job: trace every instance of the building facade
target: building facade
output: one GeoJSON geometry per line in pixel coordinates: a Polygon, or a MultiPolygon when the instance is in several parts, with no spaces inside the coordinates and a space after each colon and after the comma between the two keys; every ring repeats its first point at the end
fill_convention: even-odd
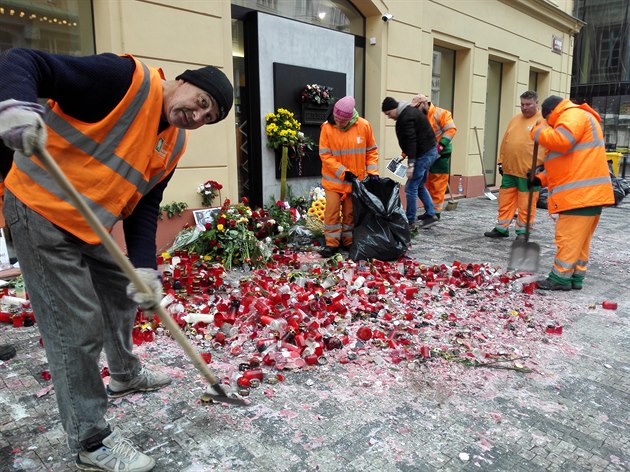
{"type": "Polygon", "coordinates": [[[574,5],[573,15],[586,23],[576,38],[571,97],[575,102],[588,102],[602,117],[607,151],[618,151],[628,154],[630,145],[630,3],[623,0],[577,0],[574,5]]]}
{"type": "MultiPolygon", "coordinates": [[[[453,142],[452,174],[462,175],[464,196],[482,195],[485,179],[489,186],[500,183],[496,170],[498,145],[509,119],[519,111],[519,94],[534,88],[542,99],[551,94],[570,95],[574,37],[584,23],[572,16],[572,2],[544,0],[183,0],[0,0],[0,50],[16,47],[30,47],[67,54],[129,53],[152,66],[161,67],[169,79],[186,69],[211,64],[222,68],[235,84],[235,106],[227,121],[192,132],[188,150],[166,191],[165,201],[186,201],[192,208],[201,204],[195,188],[209,178],[224,185],[222,196],[235,199],[245,195],[255,204],[264,204],[279,195],[278,158],[265,144],[265,115],[284,105],[296,113],[308,135],[317,141],[319,125],[326,110],[313,110],[300,103],[299,94],[307,84],[333,85],[335,96],[355,95],[358,111],[372,123],[381,156],[381,175],[387,175],[386,164],[400,153],[393,126],[379,110],[385,95],[408,101],[419,91],[431,96],[434,104],[451,110],[459,130],[453,142]]],[[[301,195],[319,182],[317,150],[301,161],[292,160],[289,183],[293,195],[301,195]]]]}

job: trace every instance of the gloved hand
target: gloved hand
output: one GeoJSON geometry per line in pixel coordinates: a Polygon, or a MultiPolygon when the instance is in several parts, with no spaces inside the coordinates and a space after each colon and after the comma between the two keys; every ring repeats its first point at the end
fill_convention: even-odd
{"type": "Polygon", "coordinates": [[[356,175],[355,175],[351,172],[347,170],[346,169],[344,176],[344,180],[347,182],[352,182],[357,179],[356,175]]]}
{"type": "Polygon", "coordinates": [[[538,186],[539,186],[543,185],[541,181],[531,170],[527,172],[527,185],[528,189],[531,189],[538,186]]]}
{"type": "Polygon", "coordinates": [[[0,137],[4,142],[6,146],[14,150],[19,151],[28,156],[32,155],[35,148],[37,147],[44,148],[47,137],[46,129],[42,117],[44,110],[42,106],[36,103],[26,102],[11,99],[0,102],[0,137]]]}
{"type": "Polygon", "coordinates": [[[151,289],[152,293],[149,294],[142,291],[131,282],[127,285],[127,296],[136,303],[143,309],[149,309],[155,307],[160,303],[162,295],[162,283],[159,276],[159,272],[154,269],[148,268],[136,268],[135,272],[140,279],[151,289]]]}
{"type": "Polygon", "coordinates": [[[444,149],[444,145],[443,145],[439,143],[437,145],[437,149],[438,155],[440,155],[444,149]]]}
{"type": "Polygon", "coordinates": [[[504,174],[503,167],[501,163],[499,163],[498,166],[498,171],[501,176],[505,175],[504,174]]]}
{"type": "Polygon", "coordinates": [[[369,175],[369,177],[371,181],[376,181],[377,183],[380,179],[379,175],[369,175]]]}

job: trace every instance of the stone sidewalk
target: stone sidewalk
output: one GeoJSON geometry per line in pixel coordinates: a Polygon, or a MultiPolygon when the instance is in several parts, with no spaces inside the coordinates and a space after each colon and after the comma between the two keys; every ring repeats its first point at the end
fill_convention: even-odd
{"type": "MultiPolygon", "coordinates": [[[[286,373],[283,383],[265,384],[252,392],[248,409],[199,403],[206,385],[171,339],[165,337],[137,348],[146,363],[172,375],[174,384],[158,392],[112,400],[108,420],[158,461],[155,471],[513,471],[629,471],[630,465],[630,198],[619,207],[605,210],[593,241],[589,271],[583,291],[539,293],[530,296],[542,314],[560,311],[565,320],[562,336],[548,336],[532,346],[537,368],[529,375],[510,370],[477,369],[456,364],[390,364],[377,355],[364,362],[344,364],[334,363],[286,373]],[[618,311],[604,310],[600,305],[605,299],[618,302],[618,311]]],[[[74,471],[74,459],[67,450],[50,381],[41,377],[47,366],[36,328],[13,328],[0,325],[0,343],[13,342],[19,351],[15,358],[0,365],[0,471],[74,471]]],[[[439,225],[415,235],[411,255],[421,261],[451,264],[454,260],[506,266],[512,239],[495,241],[482,236],[493,227],[497,203],[478,197],[459,201],[456,211],[445,212],[439,225]]],[[[533,239],[541,245],[541,278],[549,271],[554,253],[552,220],[540,209],[533,239]]],[[[217,373],[229,370],[234,361],[215,352],[212,367],[217,373]]]]}

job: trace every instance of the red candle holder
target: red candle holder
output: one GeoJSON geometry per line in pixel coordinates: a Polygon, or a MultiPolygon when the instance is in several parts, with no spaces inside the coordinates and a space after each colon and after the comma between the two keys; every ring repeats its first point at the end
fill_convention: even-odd
{"type": "Polygon", "coordinates": [[[618,306],[619,305],[615,302],[611,301],[604,301],[602,302],[602,306],[604,309],[613,310],[617,310],[618,306]]]}

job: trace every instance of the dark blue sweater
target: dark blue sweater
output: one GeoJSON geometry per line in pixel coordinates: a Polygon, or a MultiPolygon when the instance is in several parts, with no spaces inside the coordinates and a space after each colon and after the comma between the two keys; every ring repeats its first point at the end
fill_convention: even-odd
{"type": "MultiPolygon", "coordinates": [[[[27,49],[10,49],[0,55],[0,101],[13,98],[22,101],[36,102],[38,98],[49,98],[55,100],[66,114],[85,122],[98,122],[110,113],[124,96],[130,86],[136,65],[132,59],[109,53],[83,57],[50,54],[45,52],[27,49]]],[[[156,236],[159,207],[166,186],[173,173],[158,184],[142,198],[131,215],[123,221],[123,225],[128,254],[131,261],[136,267],[156,267],[156,236]]],[[[5,147],[0,141],[0,171],[3,176],[9,171],[13,157],[13,151],[5,147]]],[[[169,124],[164,122],[155,131],[156,135],[169,124]]]]}

